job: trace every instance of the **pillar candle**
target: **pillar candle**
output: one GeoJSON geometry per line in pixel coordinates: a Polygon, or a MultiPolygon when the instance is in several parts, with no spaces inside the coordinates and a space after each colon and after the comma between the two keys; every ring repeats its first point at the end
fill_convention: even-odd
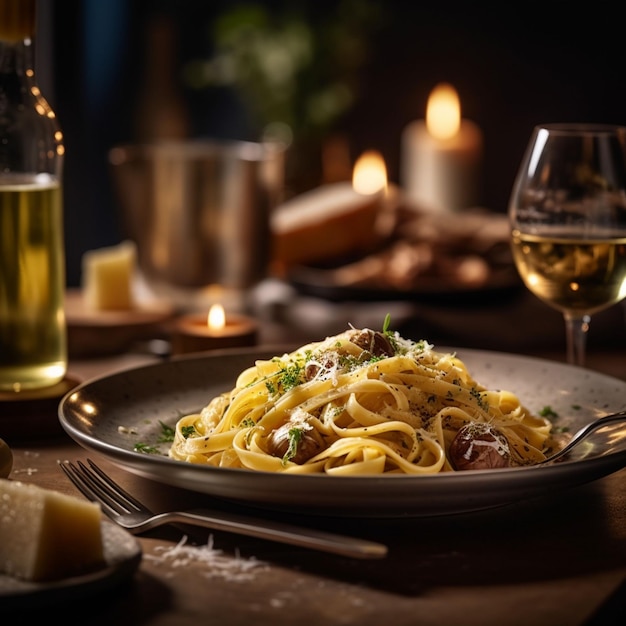
{"type": "Polygon", "coordinates": [[[450,85],[442,84],[435,88],[429,98],[426,120],[418,120],[411,123],[405,128],[402,138],[401,183],[407,197],[413,201],[417,207],[426,211],[454,212],[475,206],[479,203],[483,145],[482,132],[474,122],[461,118],[460,105],[456,91],[450,85]]]}

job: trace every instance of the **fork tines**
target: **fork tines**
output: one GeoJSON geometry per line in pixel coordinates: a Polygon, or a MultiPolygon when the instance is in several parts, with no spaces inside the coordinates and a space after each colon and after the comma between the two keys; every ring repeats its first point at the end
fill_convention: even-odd
{"type": "Polygon", "coordinates": [[[134,512],[141,508],[140,503],[118,485],[108,476],[91,460],[87,458],[88,468],[80,459],[76,465],[69,461],[59,462],[60,467],[81,493],[91,501],[98,502],[110,512],[115,515],[134,512]]]}

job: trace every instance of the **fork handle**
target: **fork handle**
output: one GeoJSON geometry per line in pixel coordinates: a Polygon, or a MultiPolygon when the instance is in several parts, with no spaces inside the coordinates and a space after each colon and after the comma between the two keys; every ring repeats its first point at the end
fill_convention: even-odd
{"type": "Polygon", "coordinates": [[[273,541],[332,553],[355,558],[368,559],[385,558],[389,549],[383,544],[346,536],[284,523],[221,512],[214,514],[210,511],[200,509],[196,510],[167,512],[154,516],[150,528],[167,523],[184,523],[273,541]]]}

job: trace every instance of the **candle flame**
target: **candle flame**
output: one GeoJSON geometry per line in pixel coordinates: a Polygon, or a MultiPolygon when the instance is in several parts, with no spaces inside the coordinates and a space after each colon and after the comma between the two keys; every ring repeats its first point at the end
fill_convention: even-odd
{"type": "Polygon", "coordinates": [[[438,139],[449,139],[455,136],[459,131],[461,120],[460,102],[457,92],[450,84],[444,83],[440,83],[434,88],[429,97],[426,113],[426,126],[429,133],[434,137],[438,139]]]}
{"type": "Polygon", "coordinates": [[[387,188],[387,173],[385,163],[381,154],[376,151],[372,150],[364,152],[356,162],[353,173],[353,187],[355,191],[361,194],[368,195],[375,194],[387,188]]]}
{"type": "Polygon", "coordinates": [[[223,329],[225,326],[225,312],[223,306],[220,304],[213,304],[210,309],[207,318],[207,323],[210,329],[215,330],[223,329]]]}

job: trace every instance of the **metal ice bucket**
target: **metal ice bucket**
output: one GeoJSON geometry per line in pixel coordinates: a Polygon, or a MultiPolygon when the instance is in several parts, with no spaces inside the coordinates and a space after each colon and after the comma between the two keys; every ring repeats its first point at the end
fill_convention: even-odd
{"type": "Polygon", "coordinates": [[[270,211],[280,200],[284,179],[284,153],[280,145],[243,142],[220,142],[199,140],[116,146],[110,151],[109,156],[114,185],[121,211],[121,223],[124,235],[136,243],[139,269],[147,285],[159,295],[168,297],[183,306],[193,292],[216,284],[227,290],[243,291],[255,285],[267,275],[270,252],[270,211]]]}

